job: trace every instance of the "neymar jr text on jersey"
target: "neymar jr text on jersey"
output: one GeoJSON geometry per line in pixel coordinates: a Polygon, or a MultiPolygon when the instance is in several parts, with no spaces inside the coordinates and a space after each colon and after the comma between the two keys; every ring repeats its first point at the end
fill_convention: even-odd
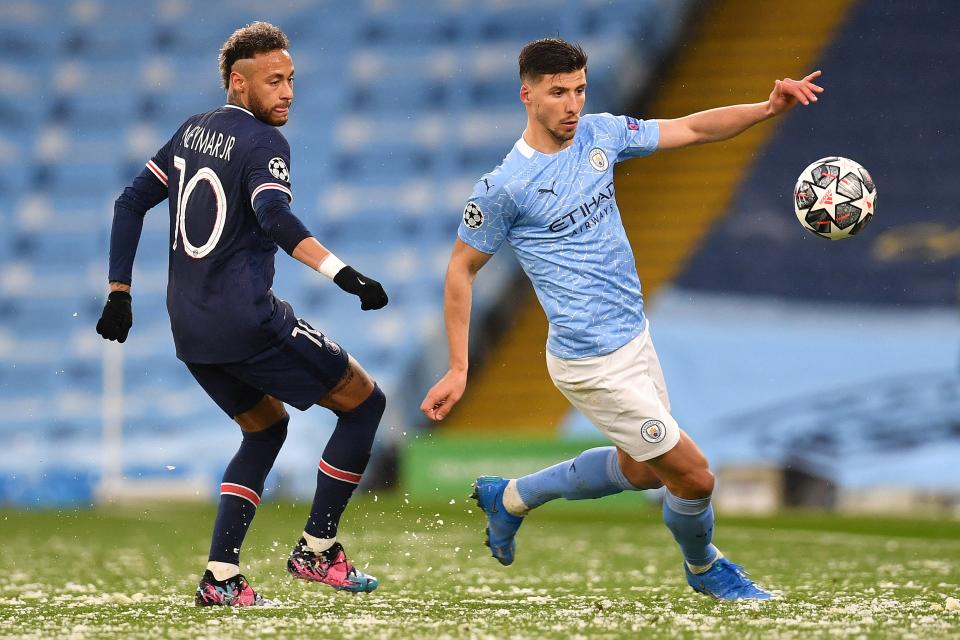
{"type": "Polygon", "coordinates": [[[235,137],[231,135],[225,135],[220,132],[200,126],[187,127],[183,137],[183,146],[192,150],[209,155],[222,160],[231,161],[230,153],[236,141],[235,137]]]}

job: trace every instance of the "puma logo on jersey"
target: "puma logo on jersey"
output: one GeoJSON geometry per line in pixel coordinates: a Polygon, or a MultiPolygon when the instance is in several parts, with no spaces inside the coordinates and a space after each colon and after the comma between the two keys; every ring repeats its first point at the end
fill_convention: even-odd
{"type": "Polygon", "coordinates": [[[555,185],[555,181],[549,189],[543,188],[538,188],[537,193],[540,194],[546,194],[548,193],[553,195],[556,197],[559,195],[554,191],[555,185]]]}

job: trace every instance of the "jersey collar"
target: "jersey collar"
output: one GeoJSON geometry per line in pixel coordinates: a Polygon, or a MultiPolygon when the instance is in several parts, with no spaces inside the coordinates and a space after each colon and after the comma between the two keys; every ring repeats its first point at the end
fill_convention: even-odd
{"type": "Polygon", "coordinates": [[[528,159],[532,158],[536,152],[521,136],[516,143],[515,146],[522,155],[528,159]]]}
{"type": "Polygon", "coordinates": [[[254,114],[250,111],[242,107],[236,105],[230,104],[225,104],[223,108],[227,108],[236,109],[246,113],[252,117],[254,117],[254,114]]]}

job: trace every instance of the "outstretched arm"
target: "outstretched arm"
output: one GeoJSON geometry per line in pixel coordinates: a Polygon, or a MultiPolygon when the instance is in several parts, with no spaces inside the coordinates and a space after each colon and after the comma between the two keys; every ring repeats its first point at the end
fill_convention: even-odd
{"type": "Polygon", "coordinates": [[[668,149],[719,141],[734,137],[755,124],[789,110],[798,103],[807,105],[818,100],[816,94],[823,92],[823,88],[812,82],[821,75],[821,71],[817,70],[799,81],[788,78],[777,80],[768,100],[760,103],[735,105],[717,108],[688,115],[680,118],[658,121],[660,132],[659,149],[668,149]]]}
{"type": "Polygon", "coordinates": [[[383,308],[388,302],[388,298],[381,284],[346,265],[314,238],[303,224],[291,211],[284,191],[271,189],[264,192],[254,200],[255,212],[260,225],[267,235],[291,256],[310,268],[318,271],[332,280],[342,289],[361,298],[361,310],[373,310],[383,308]]]}
{"type": "Polygon", "coordinates": [[[472,285],[477,273],[493,256],[475,249],[458,238],[455,242],[445,279],[444,300],[444,316],[447,333],[450,359],[449,370],[428,392],[420,408],[429,419],[436,421],[442,420],[462,397],[466,384],[468,365],[469,324],[472,302],[472,285]]]}

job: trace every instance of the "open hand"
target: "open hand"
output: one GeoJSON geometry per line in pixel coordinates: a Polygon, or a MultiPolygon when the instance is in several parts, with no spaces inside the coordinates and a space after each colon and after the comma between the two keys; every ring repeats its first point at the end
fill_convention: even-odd
{"type": "Polygon", "coordinates": [[[776,115],[786,112],[798,103],[807,105],[818,100],[817,95],[825,90],[812,81],[821,76],[822,72],[817,70],[800,80],[795,80],[788,78],[781,80],[776,80],[774,88],[769,97],[769,108],[772,115],[776,115]]]}

